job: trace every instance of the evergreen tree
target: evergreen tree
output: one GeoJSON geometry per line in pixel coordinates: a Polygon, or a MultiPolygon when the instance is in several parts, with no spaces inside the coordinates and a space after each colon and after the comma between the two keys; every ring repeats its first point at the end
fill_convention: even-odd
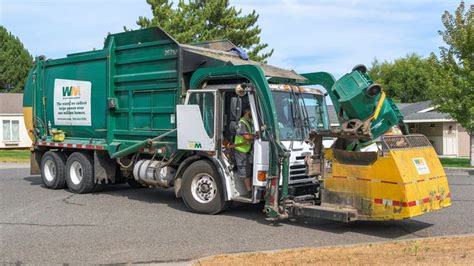
{"type": "Polygon", "coordinates": [[[222,39],[226,39],[238,46],[246,49],[251,59],[257,61],[265,62],[273,54],[273,49],[267,52],[263,52],[268,46],[268,44],[262,43],[260,37],[261,29],[256,23],[259,17],[255,10],[248,14],[242,14],[242,9],[237,9],[229,4],[229,0],[192,0],[188,1],[180,0],[174,8],[173,3],[168,0],[146,0],[151,7],[153,15],[152,19],[144,17],[139,17],[137,24],[142,28],[146,28],[154,26],[158,26],[164,29],[180,43],[189,43],[207,41],[222,39]]]}
{"type": "Polygon", "coordinates": [[[0,90],[4,92],[22,92],[28,72],[32,65],[33,60],[32,57],[17,37],[8,32],[4,26],[0,26],[0,90]]]}

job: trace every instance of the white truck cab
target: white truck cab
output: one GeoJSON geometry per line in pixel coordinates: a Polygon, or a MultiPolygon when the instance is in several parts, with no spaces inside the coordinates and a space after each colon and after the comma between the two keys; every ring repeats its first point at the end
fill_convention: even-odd
{"type": "MultiPolygon", "coordinates": [[[[267,173],[269,166],[269,140],[261,137],[265,126],[261,121],[261,111],[258,99],[250,86],[246,89],[236,89],[241,84],[224,84],[220,85],[206,85],[201,89],[188,91],[184,105],[178,105],[177,112],[178,149],[205,153],[215,159],[225,180],[226,200],[256,203],[263,199],[263,193],[265,189],[267,173]],[[232,159],[232,148],[230,148],[235,136],[235,128],[242,114],[244,105],[250,106],[256,135],[253,145],[253,173],[252,180],[253,190],[251,199],[240,196],[246,193],[243,181],[235,176],[236,166],[232,159]]],[[[279,138],[289,153],[289,186],[305,186],[305,184],[313,185],[318,177],[310,177],[306,176],[305,156],[312,153],[312,148],[304,139],[310,129],[329,129],[329,121],[324,93],[318,89],[281,84],[270,84],[279,128],[279,138]]]]}

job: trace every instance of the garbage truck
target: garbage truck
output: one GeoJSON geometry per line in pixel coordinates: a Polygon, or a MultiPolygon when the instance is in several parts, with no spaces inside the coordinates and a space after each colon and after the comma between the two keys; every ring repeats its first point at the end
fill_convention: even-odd
{"type": "Polygon", "coordinates": [[[270,221],[300,216],[321,218],[346,222],[357,220],[396,220],[410,218],[450,206],[451,198],[447,177],[431,144],[425,136],[410,134],[397,107],[370,78],[365,67],[360,64],[338,80],[326,72],[301,73],[249,60],[245,53],[229,41],[214,41],[182,45],[159,27],[107,35],[103,49],[71,54],[59,59],[47,59],[43,56],[37,57],[26,81],[23,100],[25,123],[33,143],[31,150],[31,174],[41,175],[44,186],[50,189],[66,188],[73,193],[88,193],[108,184],[126,183],[135,188],[171,188],[190,210],[197,213],[216,214],[225,210],[231,202],[262,203],[264,212],[270,221]],[[235,146],[236,127],[245,107],[250,110],[255,133],[251,153],[251,192],[249,196],[242,179],[236,175],[235,146]],[[326,96],[330,96],[341,126],[334,129],[330,128],[326,96]]]}

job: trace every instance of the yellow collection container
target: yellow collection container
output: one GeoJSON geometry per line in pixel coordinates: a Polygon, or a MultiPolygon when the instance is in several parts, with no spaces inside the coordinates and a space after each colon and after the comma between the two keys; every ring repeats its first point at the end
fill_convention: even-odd
{"type": "Polygon", "coordinates": [[[451,196],[446,174],[434,149],[424,135],[409,135],[407,136],[383,136],[379,152],[350,152],[334,148],[326,150],[325,155],[328,165],[332,164],[332,167],[327,167],[324,180],[325,187],[323,197],[323,203],[328,203],[351,207],[357,209],[358,215],[357,220],[395,220],[411,218],[432,211],[451,206],[451,196]]]}

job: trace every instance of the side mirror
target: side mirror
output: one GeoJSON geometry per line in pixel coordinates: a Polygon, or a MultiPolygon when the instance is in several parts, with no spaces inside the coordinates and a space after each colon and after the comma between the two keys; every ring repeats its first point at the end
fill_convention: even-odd
{"type": "Polygon", "coordinates": [[[245,96],[247,92],[246,91],[247,85],[243,84],[238,84],[235,89],[235,93],[239,96],[241,97],[245,96]]]}
{"type": "Polygon", "coordinates": [[[233,97],[231,98],[230,107],[230,121],[237,121],[240,119],[242,112],[242,99],[238,97],[233,97]]]}

